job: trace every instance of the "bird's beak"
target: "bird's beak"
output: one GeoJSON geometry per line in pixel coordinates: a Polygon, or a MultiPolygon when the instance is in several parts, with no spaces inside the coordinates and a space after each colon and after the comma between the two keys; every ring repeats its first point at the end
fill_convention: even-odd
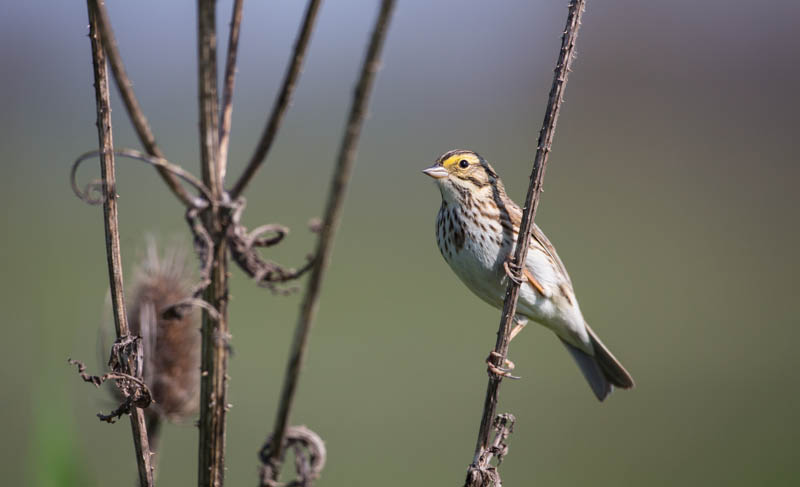
{"type": "Polygon", "coordinates": [[[446,169],[440,165],[435,165],[421,171],[425,174],[435,179],[440,179],[445,178],[449,175],[446,169]]]}

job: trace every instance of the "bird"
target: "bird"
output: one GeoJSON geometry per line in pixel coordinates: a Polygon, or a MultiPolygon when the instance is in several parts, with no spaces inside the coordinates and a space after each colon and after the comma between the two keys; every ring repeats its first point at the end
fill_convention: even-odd
{"type": "MultiPolygon", "coordinates": [[[[522,283],[510,338],[514,338],[529,321],[537,322],[555,333],[574,359],[598,400],[603,401],[615,387],[626,389],[634,387],[634,379],[603,343],[584,319],[569,276],[554,247],[539,227],[534,224],[525,263],[514,274],[509,265],[517,240],[523,211],[507,196],[503,183],[491,165],[476,152],[469,150],[451,150],[440,156],[432,166],[422,171],[433,179],[440,190],[442,202],[436,220],[436,238],[439,250],[447,263],[469,290],[495,308],[502,309],[509,278],[522,283]]],[[[493,367],[491,360],[486,360],[491,373],[508,376],[514,364],[509,361],[509,368],[493,367]]]]}

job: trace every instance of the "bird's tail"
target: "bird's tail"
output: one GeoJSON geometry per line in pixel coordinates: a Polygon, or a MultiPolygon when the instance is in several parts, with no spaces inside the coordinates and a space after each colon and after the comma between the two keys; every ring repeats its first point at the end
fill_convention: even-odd
{"type": "Polygon", "coordinates": [[[594,355],[589,354],[563,340],[562,342],[575,360],[599,401],[603,401],[613,389],[613,385],[627,390],[634,386],[634,380],[628,372],[605,346],[587,324],[586,328],[594,350],[594,355]]]}

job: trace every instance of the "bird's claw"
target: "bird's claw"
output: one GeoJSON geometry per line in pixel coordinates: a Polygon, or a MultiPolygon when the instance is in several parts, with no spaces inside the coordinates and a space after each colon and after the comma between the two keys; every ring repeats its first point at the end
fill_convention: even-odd
{"type": "Polygon", "coordinates": [[[522,285],[524,281],[518,274],[519,266],[509,263],[509,260],[505,260],[503,264],[504,269],[507,276],[513,281],[519,285],[522,285]],[[512,271],[512,267],[516,267],[516,271],[512,271]]]}
{"type": "Polygon", "coordinates": [[[498,353],[492,350],[486,360],[487,368],[487,372],[492,375],[502,378],[516,379],[520,379],[520,376],[515,376],[510,373],[515,367],[515,364],[509,359],[504,359],[504,363],[505,367],[501,367],[495,364],[494,360],[502,356],[498,353]]]}

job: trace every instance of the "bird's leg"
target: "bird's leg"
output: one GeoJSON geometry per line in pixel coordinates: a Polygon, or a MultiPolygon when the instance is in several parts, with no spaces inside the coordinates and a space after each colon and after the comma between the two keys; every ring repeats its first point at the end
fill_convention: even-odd
{"type": "Polygon", "coordinates": [[[515,325],[514,327],[511,331],[509,337],[509,342],[513,340],[522,330],[526,325],[527,324],[527,320],[522,322],[518,321],[515,318],[514,323],[515,321],[515,325]]]}
{"type": "MultiPolygon", "coordinates": [[[[516,379],[520,378],[509,373],[514,370],[515,366],[514,362],[507,358],[505,358],[501,367],[494,362],[500,358],[500,354],[492,350],[486,360],[488,372],[493,375],[516,379]]],[[[515,315],[513,320],[515,325],[511,331],[509,337],[509,342],[517,336],[527,324],[528,320],[515,315]]]]}
{"type": "Polygon", "coordinates": [[[507,276],[513,281],[521,286],[525,282],[519,275],[519,266],[513,263],[509,264],[510,260],[507,260],[503,262],[503,267],[507,276]]]}
{"type": "Polygon", "coordinates": [[[500,359],[502,355],[492,350],[486,360],[488,374],[511,379],[520,379],[520,377],[512,375],[510,372],[514,369],[515,366],[513,362],[507,359],[504,360],[505,368],[495,364],[495,360],[500,359]]]}
{"type": "Polygon", "coordinates": [[[503,262],[503,266],[506,274],[509,278],[520,286],[525,283],[529,284],[533,287],[543,296],[548,297],[548,294],[546,293],[544,288],[527,268],[523,269],[520,275],[520,266],[510,263],[510,259],[503,262]]]}

